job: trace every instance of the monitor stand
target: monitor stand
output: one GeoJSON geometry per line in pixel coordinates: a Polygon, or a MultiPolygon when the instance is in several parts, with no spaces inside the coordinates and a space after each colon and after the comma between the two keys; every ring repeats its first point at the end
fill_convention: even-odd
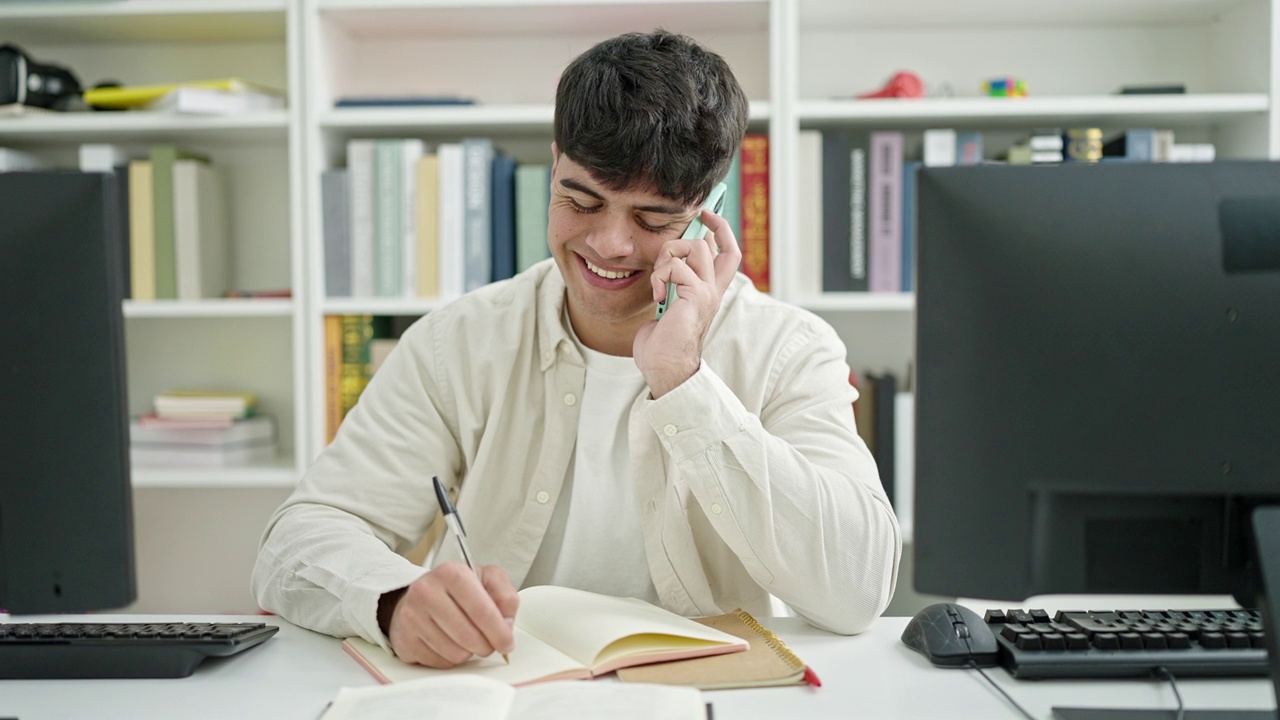
{"type": "MultiPolygon", "coordinates": [[[[1260,506],[1253,511],[1252,522],[1256,554],[1263,591],[1260,604],[1266,637],[1271,679],[1276,699],[1280,699],[1280,629],[1275,622],[1280,616],[1280,506],[1260,506]]],[[[1118,709],[1068,707],[1052,707],[1053,717],[1059,720],[1277,720],[1277,710],[1202,710],[1186,709],[1181,716],[1174,710],[1118,709]]]]}

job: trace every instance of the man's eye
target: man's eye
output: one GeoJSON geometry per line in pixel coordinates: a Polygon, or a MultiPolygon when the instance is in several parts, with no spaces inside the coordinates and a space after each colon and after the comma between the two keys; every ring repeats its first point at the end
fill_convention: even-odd
{"type": "Polygon", "coordinates": [[[576,212],[583,213],[593,213],[599,210],[601,206],[589,206],[583,205],[573,198],[569,196],[568,200],[571,206],[576,212]]]}
{"type": "Polygon", "coordinates": [[[652,233],[660,233],[671,227],[670,223],[658,226],[654,226],[647,223],[641,218],[637,218],[637,223],[645,230],[652,233]]]}

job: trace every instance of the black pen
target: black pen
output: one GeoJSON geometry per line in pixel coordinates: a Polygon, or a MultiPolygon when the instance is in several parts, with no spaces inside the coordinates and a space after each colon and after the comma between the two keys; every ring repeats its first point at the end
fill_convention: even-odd
{"type": "MultiPolygon", "coordinates": [[[[433,482],[439,506],[448,529],[452,531],[457,540],[465,563],[476,575],[481,582],[483,588],[483,579],[473,560],[473,556],[466,542],[466,533],[456,509],[438,477],[433,475],[433,482]]],[[[502,653],[503,658],[509,665],[509,659],[507,653],[502,653]]]]}

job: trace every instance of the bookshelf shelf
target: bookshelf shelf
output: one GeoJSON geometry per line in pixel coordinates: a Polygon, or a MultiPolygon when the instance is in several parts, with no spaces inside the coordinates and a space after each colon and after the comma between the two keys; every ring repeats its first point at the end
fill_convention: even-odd
{"type": "MultiPolygon", "coordinates": [[[[431,131],[484,132],[523,131],[548,134],[552,128],[554,109],[552,104],[530,104],[526,105],[508,105],[395,108],[347,108],[333,109],[323,113],[319,125],[326,130],[371,131],[417,134],[427,128],[431,131]]],[[[765,102],[752,102],[750,106],[750,119],[754,122],[766,122],[769,117],[769,104],[765,102]]]]}
{"type": "Polygon", "coordinates": [[[1175,122],[1206,124],[1225,117],[1264,114],[1270,109],[1270,97],[1261,93],[1195,95],[1031,97],[1025,98],[932,98],[909,100],[811,100],[798,102],[797,113],[801,124],[817,124],[830,121],[845,123],[875,123],[909,126],[945,123],[960,123],[988,127],[1039,122],[1086,121],[1120,125],[1137,125],[1175,122]]]}
{"type": "Polygon", "coordinates": [[[6,40],[22,44],[100,42],[118,43],[129,42],[243,41],[282,40],[286,34],[285,14],[289,0],[118,0],[114,2],[19,2],[0,5],[0,23],[5,29],[6,40]]]}
{"type": "Polygon", "coordinates": [[[146,467],[134,468],[132,472],[133,487],[156,488],[285,488],[295,486],[299,474],[291,459],[281,458],[271,464],[246,467],[224,468],[158,467],[146,467]]]}
{"type": "Polygon", "coordinates": [[[852,311],[857,312],[880,311],[913,311],[915,306],[915,297],[913,293],[869,293],[855,292],[841,293],[831,292],[815,296],[801,297],[794,301],[796,305],[812,311],[852,311]]]}
{"type": "Polygon", "coordinates": [[[20,117],[0,118],[0,142],[7,140],[26,142],[57,142],[62,143],[116,141],[152,141],[160,138],[181,142],[216,140],[260,140],[285,141],[290,124],[289,111],[280,110],[235,116],[196,116],[141,112],[105,113],[88,112],[78,113],[36,113],[20,117]]]}
{"type": "Polygon", "coordinates": [[[238,318],[261,317],[287,317],[293,314],[294,304],[291,299],[211,299],[195,301],[170,301],[162,300],[143,302],[124,300],[123,310],[125,318],[238,318]]]}
{"type": "Polygon", "coordinates": [[[422,315],[443,307],[450,300],[435,298],[329,298],[324,301],[321,310],[323,315],[358,315],[411,316],[422,315]]]}

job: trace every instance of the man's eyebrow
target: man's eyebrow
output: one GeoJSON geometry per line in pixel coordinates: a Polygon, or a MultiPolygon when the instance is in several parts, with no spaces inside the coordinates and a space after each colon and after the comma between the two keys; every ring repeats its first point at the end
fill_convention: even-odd
{"type": "MultiPolygon", "coordinates": [[[[671,204],[657,204],[651,205],[638,206],[634,209],[639,211],[678,216],[686,213],[686,209],[682,206],[671,204]]],[[[600,193],[571,178],[563,178],[560,182],[564,187],[590,196],[598,200],[604,201],[605,199],[600,193]]]]}

